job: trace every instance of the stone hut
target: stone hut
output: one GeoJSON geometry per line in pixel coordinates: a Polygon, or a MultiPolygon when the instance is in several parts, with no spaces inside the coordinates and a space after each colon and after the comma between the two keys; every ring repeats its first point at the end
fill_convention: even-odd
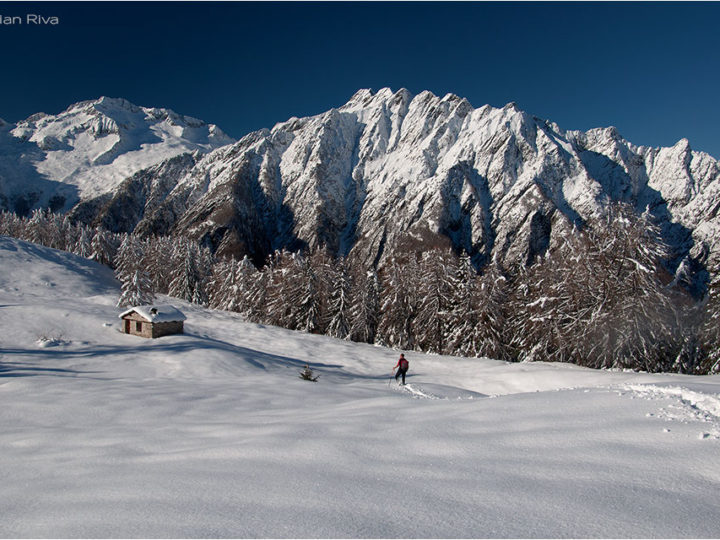
{"type": "Polygon", "coordinates": [[[160,305],[154,306],[149,305],[132,307],[119,315],[122,320],[122,332],[148,338],[155,338],[172,334],[179,334],[183,333],[183,322],[186,318],[184,314],[172,305],[160,305]]]}

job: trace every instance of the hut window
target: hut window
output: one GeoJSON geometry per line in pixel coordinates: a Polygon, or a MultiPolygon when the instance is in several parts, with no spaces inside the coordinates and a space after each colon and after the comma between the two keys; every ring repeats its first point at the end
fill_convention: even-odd
{"type": "Polygon", "coordinates": [[[136,322],[136,330],[137,332],[141,332],[142,330],[142,323],[140,322],[136,322]]]}

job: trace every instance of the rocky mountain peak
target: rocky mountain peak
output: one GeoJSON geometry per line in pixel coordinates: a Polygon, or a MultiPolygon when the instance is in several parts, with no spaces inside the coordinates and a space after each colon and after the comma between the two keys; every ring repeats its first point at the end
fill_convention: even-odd
{"type": "Polygon", "coordinates": [[[122,110],[128,111],[134,113],[138,113],[143,109],[135,105],[123,98],[117,98],[105,96],[102,96],[96,100],[87,102],[88,106],[95,109],[96,111],[107,114],[112,114],[113,111],[122,110]]]}
{"type": "Polygon", "coordinates": [[[412,97],[408,90],[403,88],[394,93],[391,88],[386,87],[375,92],[371,89],[362,89],[358,91],[343,105],[338,110],[342,112],[362,112],[367,113],[373,110],[384,108],[388,110],[399,105],[407,104],[412,97]]]}
{"type": "MultiPolygon", "coordinates": [[[[62,181],[77,187],[83,200],[99,200],[123,188],[123,197],[114,197],[114,205],[133,203],[131,213],[116,205],[108,221],[126,230],[183,234],[199,239],[223,255],[250,256],[259,263],[274,249],[325,245],[334,255],[354,255],[369,264],[438,245],[469,253],[478,269],[491,260],[530,263],[575,230],[603,215],[610,200],[633,204],[638,212],[651,211],[673,253],[668,268],[673,271],[688,257],[702,257],[689,266],[696,268],[720,257],[720,243],[713,240],[720,229],[720,212],[714,194],[720,193],[720,175],[717,161],[706,154],[693,152],[685,139],[670,148],[649,148],[630,144],[612,127],[567,132],[551,121],[535,118],[511,102],[500,108],[485,105],[476,109],[467,100],[449,92],[440,98],[428,90],[413,96],[407,89],[359,89],[345,105],[311,117],[295,118],[252,133],[235,143],[212,125],[162,109],[146,109],[111,97],[92,102],[93,115],[80,106],[68,110],[64,118],[44,116],[22,127],[38,145],[58,145],[40,157],[38,171],[70,171],[62,181]],[[198,152],[193,158],[169,161],[182,152],[198,152]],[[107,172],[106,181],[96,190],[98,176],[107,172]],[[94,123],[95,127],[85,139],[81,133],[94,123]],[[134,216],[121,224],[123,214],[134,216]]],[[[99,203],[83,214],[89,221],[102,219],[110,211],[99,203]]]]}
{"type": "MultiPolygon", "coordinates": [[[[192,199],[205,208],[201,215],[189,207],[180,229],[238,256],[247,253],[248,241],[227,242],[231,229],[237,240],[253,221],[254,242],[266,248],[325,245],[335,254],[355,253],[366,261],[377,262],[404,251],[431,245],[452,245],[456,250],[468,252],[479,267],[491,259],[531,262],[573,229],[601,215],[608,199],[634,203],[639,211],[652,208],[677,256],[686,256],[694,244],[703,241],[703,232],[677,226],[688,205],[707,205],[696,198],[698,176],[711,183],[718,181],[712,167],[703,166],[707,173],[692,172],[698,155],[681,145],[658,152],[628,144],[614,128],[566,132],[554,123],[532,117],[512,102],[499,109],[487,105],[476,109],[465,99],[450,93],[440,98],[428,90],[414,96],[405,89],[358,90],[343,106],[313,117],[291,119],[235,145],[231,159],[226,151],[216,151],[202,160],[209,182],[195,182],[192,199]],[[687,177],[678,187],[679,170],[687,177]],[[669,210],[660,212],[664,200],[669,210]]],[[[251,253],[258,261],[266,254],[251,253]]]]}

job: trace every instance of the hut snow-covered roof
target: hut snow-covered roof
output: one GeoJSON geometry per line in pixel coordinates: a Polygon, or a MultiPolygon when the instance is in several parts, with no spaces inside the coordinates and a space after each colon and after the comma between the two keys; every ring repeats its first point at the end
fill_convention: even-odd
{"type": "Polygon", "coordinates": [[[169,322],[175,322],[187,320],[186,319],[185,315],[178,309],[171,305],[146,305],[142,306],[137,306],[130,308],[119,315],[120,319],[134,312],[149,321],[154,323],[169,322]]]}

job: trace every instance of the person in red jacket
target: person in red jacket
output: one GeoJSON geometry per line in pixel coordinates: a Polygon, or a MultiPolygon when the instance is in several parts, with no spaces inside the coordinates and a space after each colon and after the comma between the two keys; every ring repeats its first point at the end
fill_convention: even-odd
{"type": "Polygon", "coordinates": [[[396,382],[401,375],[402,377],[402,385],[405,385],[405,380],[406,374],[409,368],[409,362],[405,357],[403,353],[401,353],[397,363],[393,370],[398,369],[395,378],[396,382]]]}

